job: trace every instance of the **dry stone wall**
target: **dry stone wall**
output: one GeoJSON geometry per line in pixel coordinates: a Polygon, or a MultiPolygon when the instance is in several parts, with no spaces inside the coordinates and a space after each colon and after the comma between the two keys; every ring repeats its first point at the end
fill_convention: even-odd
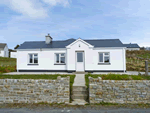
{"type": "Polygon", "coordinates": [[[99,77],[97,78],[93,78],[89,77],[89,102],[92,103],[108,102],[111,103],[150,103],[150,80],[103,80],[99,77]]]}
{"type": "Polygon", "coordinates": [[[70,97],[70,77],[62,78],[59,76],[56,80],[40,79],[35,80],[33,79],[0,79],[0,103],[38,103],[42,102],[47,103],[69,103],[70,97]]]}

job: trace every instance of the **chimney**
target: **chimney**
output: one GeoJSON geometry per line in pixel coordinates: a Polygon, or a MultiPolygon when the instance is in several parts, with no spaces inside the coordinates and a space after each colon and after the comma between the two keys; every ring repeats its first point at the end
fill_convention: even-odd
{"type": "Polygon", "coordinates": [[[52,38],[49,33],[46,37],[45,35],[46,39],[45,42],[46,44],[50,44],[52,42],[52,38]]]}

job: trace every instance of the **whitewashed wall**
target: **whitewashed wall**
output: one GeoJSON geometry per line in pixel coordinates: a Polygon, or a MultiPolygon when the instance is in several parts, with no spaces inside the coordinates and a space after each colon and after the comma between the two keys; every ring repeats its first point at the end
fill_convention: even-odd
{"type": "Polygon", "coordinates": [[[85,57],[85,70],[96,70],[94,71],[99,70],[126,70],[126,64],[125,53],[125,49],[121,48],[116,49],[110,48],[98,48],[100,49],[96,48],[90,48],[85,44],[79,41],[80,42],[75,43],[70,49],[67,49],[67,69],[70,70],[76,70],[76,64],[75,66],[76,62],[75,51],[84,51],[85,57]],[[100,52],[110,52],[110,61],[111,65],[98,65],[98,61],[99,57],[98,53],[100,52]],[[80,44],[80,48],[79,46],[80,44]]]}
{"type": "Polygon", "coordinates": [[[31,50],[21,51],[17,51],[17,70],[66,70],[66,65],[54,65],[55,61],[55,53],[66,53],[66,50],[60,50],[54,49],[44,50],[40,51],[38,48],[38,50],[30,51],[31,50]],[[31,53],[38,53],[38,64],[40,65],[26,65],[30,63],[29,62],[28,54],[31,53]]]}
{"type": "Polygon", "coordinates": [[[61,50],[57,49],[46,49],[41,51],[39,50],[40,49],[32,51],[34,50],[17,51],[17,70],[62,70],[75,71],[76,69],[76,58],[75,51],[84,51],[85,57],[85,71],[97,71],[102,70],[106,71],[108,70],[121,71],[126,70],[126,65],[125,48],[89,48],[89,46],[84,43],[80,41],[76,43],[69,48],[61,50]],[[110,65],[98,65],[99,57],[99,52],[110,52],[110,65]],[[55,53],[66,53],[66,65],[54,65],[55,61],[55,53]],[[39,65],[27,65],[29,60],[28,55],[30,53],[38,53],[38,61],[39,65]],[[79,46],[80,43],[80,48],[79,46]]]}
{"type": "Polygon", "coordinates": [[[0,54],[1,57],[9,57],[9,53],[7,45],[6,45],[4,49],[5,50],[0,50],[1,51],[0,54]]]}
{"type": "Polygon", "coordinates": [[[0,50],[0,57],[4,57],[4,50],[0,50]]]}
{"type": "Polygon", "coordinates": [[[10,52],[10,58],[17,58],[17,52],[10,52]]]}

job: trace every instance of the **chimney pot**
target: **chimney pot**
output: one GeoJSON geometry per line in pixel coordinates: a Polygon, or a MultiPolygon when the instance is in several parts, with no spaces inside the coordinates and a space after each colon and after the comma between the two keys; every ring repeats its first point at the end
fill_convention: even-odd
{"type": "Polygon", "coordinates": [[[50,44],[52,42],[52,38],[48,32],[48,35],[44,37],[46,37],[45,43],[47,44],[50,44]]]}

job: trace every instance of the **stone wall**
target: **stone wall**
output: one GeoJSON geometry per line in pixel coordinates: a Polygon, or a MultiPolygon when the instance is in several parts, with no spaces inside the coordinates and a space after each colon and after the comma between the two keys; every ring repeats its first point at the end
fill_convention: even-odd
{"type": "Polygon", "coordinates": [[[69,103],[70,97],[70,77],[62,78],[59,75],[56,80],[42,79],[36,79],[38,80],[30,79],[0,79],[0,103],[38,103],[42,102],[47,103],[69,103]]]}
{"type": "Polygon", "coordinates": [[[117,103],[150,103],[150,80],[103,80],[99,77],[97,78],[93,78],[89,77],[89,99],[90,103],[98,103],[102,102],[117,103]]]}

